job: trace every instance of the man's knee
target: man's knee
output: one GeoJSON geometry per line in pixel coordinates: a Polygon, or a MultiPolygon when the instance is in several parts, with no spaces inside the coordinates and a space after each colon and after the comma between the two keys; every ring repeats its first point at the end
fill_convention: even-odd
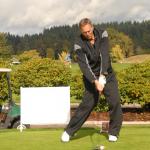
{"type": "Polygon", "coordinates": [[[91,110],[95,105],[94,99],[93,101],[91,98],[91,101],[88,101],[84,103],[83,104],[82,102],[80,107],[83,111],[86,110],[91,110]]]}
{"type": "Polygon", "coordinates": [[[110,108],[119,108],[121,106],[120,101],[120,97],[116,97],[115,95],[115,97],[113,96],[109,98],[108,99],[107,101],[110,108]]]}

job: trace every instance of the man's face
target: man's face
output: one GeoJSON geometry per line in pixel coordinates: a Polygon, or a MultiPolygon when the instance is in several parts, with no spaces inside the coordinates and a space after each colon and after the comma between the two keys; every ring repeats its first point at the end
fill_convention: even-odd
{"type": "Polygon", "coordinates": [[[92,40],[94,36],[93,31],[93,26],[89,24],[85,24],[87,25],[82,26],[80,29],[82,35],[88,40],[92,40]]]}

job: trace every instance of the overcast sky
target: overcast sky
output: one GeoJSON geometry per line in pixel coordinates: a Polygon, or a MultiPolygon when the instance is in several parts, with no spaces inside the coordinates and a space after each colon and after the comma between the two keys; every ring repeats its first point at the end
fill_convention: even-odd
{"type": "Polygon", "coordinates": [[[0,32],[9,32],[13,34],[18,34],[22,35],[26,33],[30,34],[42,32],[43,28],[48,28],[53,26],[66,25],[64,24],[71,25],[79,22],[79,20],[85,17],[89,17],[94,23],[98,23],[114,21],[124,21],[131,20],[131,21],[135,20],[137,21],[150,20],[150,0],[0,0],[0,32]]]}

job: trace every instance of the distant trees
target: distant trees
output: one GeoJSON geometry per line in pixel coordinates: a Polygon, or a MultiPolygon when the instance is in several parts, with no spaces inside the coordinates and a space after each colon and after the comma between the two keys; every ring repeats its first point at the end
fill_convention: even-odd
{"type": "MultiPolygon", "coordinates": [[[[141,46],[146,48],[150,48],[150,31],[147,32],[144,32],[143,35],[142,45],[141,46]]],[[[150,30],[150,26],[149,29],[150,30]]]]}
{"type": "Polygon", "coordinates": [[[113,28],[119,31],[120,32],[122,32],[129,36],[133,41],[135,46],[135,49],[134,54],[145,53],[150,53],[150,41],[149,43],[150,35],[150,20],[146,20],[146,21],[139,22],[135,21],[134,22],[128,21],[119,23],[117,22],[104,23],[99,25],[100,26],[106,28],[113,28]],[[140,52],[139,50],[140,47],[140,52]]]}
{"type": "Polygon", "coordinates": [[[116,62],[120,60],[123,60],[123,53],[121,47],[120,49],[120,45],[114,45],[116,46],[112,47],[111,53],[111,57],[113,62],[116,62]]]}
{"type": "Polygon", "coordinates": [[[134,54],[134,44],[131,38],[123,33],[122,32],[118,32],[118,31],[112,28],[108,28],[107,31],[108,29],[109,37],[111,54],[114,60],[114,57],[116,61],[117,58],[120,59],[126,58],[134,54]]]}
{"type": "Polygon", "coordinates": [[[47,48],[46,51],[46,56],[47,58],[51,58],[54,59],[55,57],[55,52],[53,48],[47,48]]]}
{"type": "MultiPolygon", "coordinates": [[[[51,28],[47,29],[44,29],[42,33],[30,35],[25,34],[24,36],[12,35],[8,33],[6,36],[7,43],[12,46],[12,54],[19,54],[26,50],[37,49],[43,58],[44,57],[51,57],[57,59],[59,58],[59,54],[61,53],[63,49],[67,50],[70,54],[70,52],[73,48],[73,44],[75,39],[79,33],[79,29],[77,24],[70,26],[67,25],[63,26],[55,26],[51,28]]],[[[150,41],[149,43],[150,35],[150,21],[136,22],[132,22],[128,21],[130,22],[120,22],[122,23],[115,22],[98,24],[94,25],[98,28],[104,28],[108,30],[110,39],[110,44],[111,48],[116,47],[116,45],[119,45],[122,50],[124,58],[125,57],[129,57],[129,56],[138,54],[143,53],[150,53],[150,41]]]]}
{"type": "Polygon", "coordinates": [[[0,58],[6,58],[10,56],[11,54],[11,47],[12,46],[8,45],[7,41],[6,36],[4,33],[0,33],[0,58]]]}

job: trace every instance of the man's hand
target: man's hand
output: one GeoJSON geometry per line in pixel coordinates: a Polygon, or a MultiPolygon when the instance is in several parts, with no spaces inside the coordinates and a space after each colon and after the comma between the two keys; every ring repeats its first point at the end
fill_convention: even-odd
{"type": "Polygon", "coordinates": [[[101,94],[104,88],[104,84],[102,84],[97,80],[94,81],[97,91],[98,90],[100,94],[101,94]]]}
{"type": "Polygon", "coordinates": [[[96,88],[99,92],[101,94],[103,90],[106,83],[106,79],[104,75],[100,75],[99,80],[96,80],[94,81],[96,88]]]}

